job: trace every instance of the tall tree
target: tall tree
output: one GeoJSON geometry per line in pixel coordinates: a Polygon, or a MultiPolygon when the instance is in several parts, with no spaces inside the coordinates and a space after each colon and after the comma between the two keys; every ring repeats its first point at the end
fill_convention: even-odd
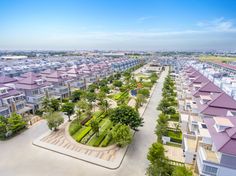
{"type": "Polygon", "coordinates": [[[154,142],[150,148],[148,153],[147,158],[150,162],[150,164],[148,168],[147,169],[147,175],[152,176],[168,176],[170,175],[172,171],[170,165],[168,163],[164,153],[164,148],[162,144],[157,142],[155,144],[154,142]]]}
{"type": "Polygon", "coordinates": [[[142,104],[146,102],[145,96],[144,96],[141,94],[137,94],[136,99],[135,98],[136,102],[135,107],[137,111],[138,109],[138,108],[142,106],[142,104]]]}
{"type": "Polygon", "coordinates": [[[51,106],[50,105],[51,103],[49,98],[44,98],[42,102],[42,108],[44,112],[48,112],[51,111],[51,106]]]}
{"type": "Polygon", "coordinates": [[[82,90],[76,90],[72,92],[71,98],[72,102],[76,102],[80,100],[84,93],[84,91],[82,90]]]}
{"type": "Polygon", "coordinates": [[[118,124],[113,128],[112,133],[112,137],[116,143],[119,147],[123,147],[129,144],[130,143],[131,143],[132,138],[132,134],[130,129],[129,126],[123,125],[119,123],[120,124],[118,124]]]}
{"type": "Polygon", "coordinates": [[[13,132],[14,133],[24,128],[25,128],[26,124],[26,123],[23,119],[21,115],[14,113],[12,114],[11,115],[7,120],[8,124],[8,126],[9,130],[13,132]]]}
{"type": "Polygon", "coordinates": [[[91,103],[96,101],[96,94],[92,92],[87,92],[86,95],[86,99],[89,100],[87,101],[91,103]]]}
{"type": "Polygon", "coordinates": [[[126,125],[128,125],[131,129],[136,130],[137,130],[138,127],[142,126],[143,120],[140,116],[138,112],[133,108],[129,106],[125,105],[122,105],[112,110],[110,117],[111,121],[115,123],[120,123],[126,125]]]}
{"type": "Polygon", "coordinates": [[[4,139],[6,137],[7,129],[7,119],[5,117],[1,116],[0,117],[0,139],[4,139]]]}
{"type": "Polygon", "coordinates": [[[73,115],[75,111],[74,109],[75,105],[73,103],[69,102],[68,102],[64,104],[63,104],[61,109],[63,113],[64,112],[68,117],[68,121],[71,121],[70,116],[71,118],[72,113],[73,115]]]}
{"type": "Polygon", "coordinates": [[[78,104],[76,104],[78,108],[82,111],[85,111],[88,105],[87,101],[83,99],[81,99],[81,100],[76,103],[78,104]]]}
{"type": "Polygon", "coordinates": [[[64,118],[63,118],[61,113],[59,112],[49,112],[45,114],[44,117],[47,121],[48,126],[50,130],[52,130],[56,131],[59,126],[64,122],[64,118]]]}
{"type": "Polygon", "coordinates": [[[51,111],[59,111],[60,107],[60,101],[57,99],[52,99],[50,100],[50,104],[49,104],[51,109],[53,110],[51,111]]]}

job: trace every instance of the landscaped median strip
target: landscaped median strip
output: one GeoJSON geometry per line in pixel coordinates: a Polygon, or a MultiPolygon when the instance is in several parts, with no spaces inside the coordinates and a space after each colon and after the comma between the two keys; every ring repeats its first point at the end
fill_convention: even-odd
{"type": "MultiPolygon", "coordinates": [[[[112,131],[112,136],[110,131],[113,129],[113,125],[114,121],[109,119],[105,114],[94,115],[90,118],[83,118],[82,121],[84,121],[82,127],[74,125],[72,120],[71,125],[74,129],[69,131],[70,122],[62,125],[59,131],[49,133],[40,137],[40,138],[34,141],[33,144],[56,152],[93,163],[111,169],[115,169],[119,167],[124,157],[128,147],[128,145],[123,148],[117,147],[119,146],[112,144],[118,141],[117,138],[114,141],[111,136],[115,137],[112,131]],[[99,130],[99,136],[93,127],[91,127],[92,123],[96,120],[98,122],[99,130]],[[83,120],[86,119],[86,122],[83,120]],[[110,145],[107,147],[105,146],[110,145]]],[[[142,115],[145,110],[148,103],[144,103],[141,111],[142,115]]],[[[128,90],[127,92],[123,92],[120,97],[127,95],[129,96],[128,90]]],[[[155,86],[153,86],[150,93],[151,98],[155,86]]],[[[135,130],[135,127],[131,125],[132,126],[135,130]]],[[[148,102],[150,99],[148,97],[148,102]]],[[[120,123],[119,121],[115,123],[120,123]]]]}
{"type": "MultiPolygon", "coordinates": [[[[178,146],[182,141],[182,133],[176,128],[175,130],[171,129],[168,129],[168,120],[173,119],[178,121],[179,115],[177,115],[176,108],[177,107],[176,94],[174,91],[175,87],[174,82],[170,76],[168,75],[165,80],[164,84],[163,85],[163,90],[162,94],[163,98],[158,106],[158,110],[162,111],[157,120],[156,132],[155,130],[155,132],[157,136],[157,141],[152,144],[147,155],[147,158],[150,162],[146,173],[148,176],[161,175],[176,175],[177,172],[179,174],[177,175],[182,175],[191,176],[192,172],[188,169],[185,167],[183,162],[175,161],[174,161],[166,156],[166,151],[163,144],[163,136],[166,135],[171,138],[169,142],[176,142],[174,143],[169,143],[176,146],[178,146]]],[[[174,151],[176,152],[175,148],[174,151]]]]}

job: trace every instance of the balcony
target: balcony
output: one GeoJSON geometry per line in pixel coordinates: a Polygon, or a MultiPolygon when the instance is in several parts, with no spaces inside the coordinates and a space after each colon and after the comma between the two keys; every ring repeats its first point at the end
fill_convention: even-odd
{"type": "Polygon", "coordinates": [[[38,95],[31,96],[27,96],[26,98],[28,103],[39,104],[44,100],[42,99],[46,96],[43,94],[36,94],[38,95]]]}
{"type": "Polygon", "coordinates": [[[211,150],[207,149],[204,149],[206,148],[200,146],[199,149],[199,151],[198,152],[200,157],[202,161],[205,161],[214,163],[219,164],[220,162],[219,157],[218,159],[217,153],[211,150]]]}
{"type": "Polygon", "coordinates": [[[84,81],[76,81],[78,82],[74,82],[72,85],[72,87],[78,88],[82,88],[86,86],[85,85],[84,81]]]}
{"type": "Polygon", "coordinates": [[[68,87],[64,86],[60,86],[60,87],[55,88],[55,92],[61,94],[65,94],[69,92],[68,87]]]}
{"type": "Polygon", "coordinates": [[[185,152],[188,152],[194,154],[196,153],[197,141],[197,140],[196,136],[187,134],[184,134],[184,146],[185,152]]]}
{"type": "Polygon", "coordinates": [[[200,147],[198,151],[198,153],[197,164],[200,175],[211,176],[217,176],[218,171],[219,169],[217,165],[215,164],[219,164],[219,161],[217,157],[216,153],[210,150],[207,150],[202,147],[200,147]]]}

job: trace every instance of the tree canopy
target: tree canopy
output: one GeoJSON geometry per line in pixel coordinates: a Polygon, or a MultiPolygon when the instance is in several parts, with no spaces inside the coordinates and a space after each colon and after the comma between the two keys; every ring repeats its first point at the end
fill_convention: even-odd
{"type": "Polygon", "coordinates": [[[118,146],[123,147],[129,144],[130,143],[131,143],[132,138],[132,134],[130,129],[129,126],[118,123],[113,129],[112,132],[112,136],[114,140],[118,146]]]}
{"type": "Polygon", "coordinates": [[[76,90],[72,92],[71,98],[72,102],[76,102],[80,100],[84,93],[84,91],[80,90],[76,90]]]}
{"type": "Polygon", "coordinates": [[[44,117],[47,121],[48,126],[50,130],[57,130],[58,127],[64,122],[64,118],[62,116],[60,112],[49,112],[45,114],[44,117]]]}
{"type": "Polygon", "coordinates": [[[192,176],[193,175],[191,171],[192,170],[190,170],[185,167],[175,167],[175,168],[171,176],[192,176]]]}
{"type": "Polygon", "coordinates": [[[135,130],[142,125],[143,121],[143,120],[140,116],[138,112],[133,108],[127,105],[122,105],[118,107],[117,107],[111,111],[110,118],[112,122],[116,123],[120,123],[126,125],[128,125],[131,129],[135,130]]]}
{"type": "Polygon", "coordinates": [[[64,104],[63,104],[61,109],[63,113],[64,111],[65,113],[68,117],[69,122],[70,121],[70,117],[73,113],[74,114],[75,111],[74,110],[75,105],[73,103],[69,102],[68,102],[64,104]]]}

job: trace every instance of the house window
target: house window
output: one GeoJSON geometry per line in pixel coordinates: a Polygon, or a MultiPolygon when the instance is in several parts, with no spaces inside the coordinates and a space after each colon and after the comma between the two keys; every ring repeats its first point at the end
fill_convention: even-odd
{"type": "Polygon", "coordinates": [[[210,175],[215,176],[216,176],[218,169],[218,168],[206,165],[204,165],[203,168],[203,172],[210,175]]]}
{"type": "Polygon", "coordinates": [[[35,91],[32,91],[33,96],[34,95],[38,94],[38,90],[33,90],[35,91]]]}
{"type": "Polygon", "coordinates": [[[9,110],[7,109],[8,110],[4,110],[0,112],[0,115],[4,116],[8,116],[9,114],[9,110]]]}

